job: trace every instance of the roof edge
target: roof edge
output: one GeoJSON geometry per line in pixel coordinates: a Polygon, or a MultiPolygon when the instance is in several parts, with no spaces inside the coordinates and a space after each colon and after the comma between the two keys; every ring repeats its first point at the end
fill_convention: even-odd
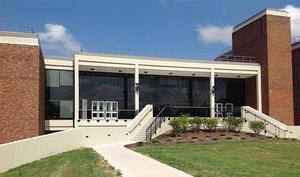
{"type": "Polygon", "coordinates": [[[241,29],[251,23],[266,15],[280,16],[285,17],[290,17],[288,12],[287,12],[283,10],[277,9],[267,8],[263,10],[254,15],[255,16],[250,17],[242,22],[235,26],[234,25],[233,32],[235,32],[241,29]]]}

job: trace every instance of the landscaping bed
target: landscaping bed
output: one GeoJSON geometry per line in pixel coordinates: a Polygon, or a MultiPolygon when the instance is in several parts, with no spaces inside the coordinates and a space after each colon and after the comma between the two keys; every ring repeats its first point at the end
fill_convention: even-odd
{"type": "Polygon", "coordinates": [[[134,144],[128,145],[125,147],[147,146],[160,146],[176,144],[210,144],[223,142],[228,141],[240,141],[266,139],[270,139],[273,137],[259,136],[255,136],[254,134],[241,132],[228,132],[225,130],[220,130],[220,129],[217,131],[210,131],[200,130],[196,132],[196,131],[189,130],[183,133],[178,134],[177,136],[173,136],[171,132],[161,135],[147,142],[139,142],[134,144]]]}

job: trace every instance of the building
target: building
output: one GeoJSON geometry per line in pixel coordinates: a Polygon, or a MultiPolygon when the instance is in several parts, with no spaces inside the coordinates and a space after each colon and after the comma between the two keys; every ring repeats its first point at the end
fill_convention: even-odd
{"type": "Polygon", "coordinates": [[[0,105],[0,143],[8,142],[40,135],[49,132],[64,130],[75,127],[95,127],[99,128],[108,126],[121,127],[126,126],[148,103],[153,105],[154,117],[163,111],[164,116],[173,117],[184,113],[188,113],[194,116],[224,117],[229,115],[240,116],[240,107],[245,105],[250,106],[288,125],[300,125],[300,96],[298,92],[300,85],[299,79],[300,75],[299,64],[300,47],[299,43],[292,44],[291,40],[290,19],[287,12],[273,9],[266,9],[234,27],[232,50],[219,57],[215,61],[170,59],[133,56],[126,56],[79,52],[74,54],[74,58],[44,56],[40,47],[38,35],[31,33],[10,32],[4,31],[0,33],[0,105]]]}

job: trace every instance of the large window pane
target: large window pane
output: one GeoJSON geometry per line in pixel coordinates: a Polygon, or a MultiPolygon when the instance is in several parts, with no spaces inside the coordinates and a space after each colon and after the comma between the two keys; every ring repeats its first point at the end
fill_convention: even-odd
{"type": "Polygon", "coordinates": [[[57,70],[46,70],[46,86],[49,87],[59,87],[59,71],[57,70]]]}
{"type": "Polygon", "coordinates": [[[73,116],[73,101],[67,100],[61,100],[60,103],[60,118],[72,118],[73,116]]]}
{"type": "Polygon", "coordinates": [[[71,86],[73,85],[73,72],[69,71],[60,71],[60,85],[71,86]]]}

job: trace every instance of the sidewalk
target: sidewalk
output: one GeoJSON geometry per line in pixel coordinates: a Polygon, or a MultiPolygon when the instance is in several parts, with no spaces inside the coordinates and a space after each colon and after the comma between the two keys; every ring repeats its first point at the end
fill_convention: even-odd
{"type": "Polygon", "coordinates": [[[100,154],[114,167],[122,172],[123,177],[192,177],[192,176],[174,168],[152,159],[141,154],[133,151],[124,147],[123,144],[113,144],[109,145],[94,146],[93,149],[100,154]]]}

